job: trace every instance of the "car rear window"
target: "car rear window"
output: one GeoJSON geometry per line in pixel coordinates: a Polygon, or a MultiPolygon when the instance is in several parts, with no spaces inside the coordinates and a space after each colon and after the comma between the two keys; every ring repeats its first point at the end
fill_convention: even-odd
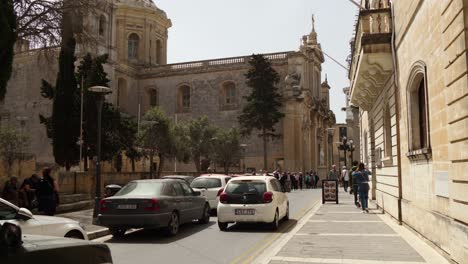
{"type": "Polygon", "coordinates": [[[226,193],[231,194],[238,194],[253,193],[257,193],[262,194],[267,191],[266,190],[266,185],[264,182],[254,181],[234,181],[236,182],[231,181],[227,186],[225,190],[226,193]]]}
{"type": "Polygon", "coordinates": [[[216,178],[197,178],[192,181],[191,186],[193,188],[200,188],[198,189],[205,188],[215,188],[222,187],[222,184],[220,179],[216,178]]]}
{"type": "Polygon", "coordinates": [[[152,196],[156,196],[160,195],[163,184],[158,182],[131,182],[126,185],[118,192],[113,196],[135,195],[140,196],[145,196],[147,195],[152,196]]]}

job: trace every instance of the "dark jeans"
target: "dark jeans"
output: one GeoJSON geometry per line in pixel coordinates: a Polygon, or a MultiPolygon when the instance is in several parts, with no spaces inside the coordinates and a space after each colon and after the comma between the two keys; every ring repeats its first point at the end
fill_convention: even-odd
{"type": "Polygon", "coordinates": [[[347,192],[349,184],[349,181],[343,181],[344,185],[344,191],[347,192]]]}
{"type": "Polygon", "coordinates": [[[354,196],[354,201],[357,206],[358,204],[358,197],[357,199],[358,191],[358,186],[357,184],[353,184],[352,188],[354,196]]]}
{"type": "Polygon", "coordinates": [[[369,184],[367,183],[363,183],[359,184],[359,197],[361,204],[361,206],[363,210],[368,208],[368,202],[369,184]]]}

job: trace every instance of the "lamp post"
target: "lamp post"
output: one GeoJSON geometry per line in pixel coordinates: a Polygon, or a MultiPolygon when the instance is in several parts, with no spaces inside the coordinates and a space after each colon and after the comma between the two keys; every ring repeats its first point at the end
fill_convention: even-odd
{"type": "Polygon", "coordinates": [[[355,149],[354,143],[352,139],[349,139],[348,141],[347,137],[343,137],[341,142],[339,142],[339,149],[344,151],[344,160],[346,168],[347,166],[347,160],[348,158],[346,154],[348,150],[349,151],[350,151],[352,157],[352,154],[355,149]]]}
{"type": "Polygon", "coordinates": [[[97,146],[96,169],[96,179],[95,200],[95,204],[93,214],[93,219],[96,219],[98,211],[100,205],[101,193],[101,163],[100,165],[101,157],[101,130],[102,108],[105,99],[104,96],[112,92],[110,88],[102,86],[93,86],[88,88],[88,91],[95,93],[97,96],[96,100],[97,108],[97,146]]]}
{"type": "Polygon", "coordinates": [[[241,149],[242,147],[243,157],[243,172],[245,173],[246,166],[245,165],[245,157],[246,149],[248,145],[249,144],[240,144],[241,149]]]}
{"type": "Polygon", "coordinates": [[[149,141],[151,146],[150,147],[150,169],[149,167],[150,177],[152,179],[154,179],[154,157],[156,145],[156,143],[153,138],[150,138],[154,135],[151,135],[153,133],[154,125],[156,125],[160,123],[157,121],[147,120],[140,122],[145,125],[150,125],[150,130],[145,132],[145,137],[150,137],[149,141]],[[150,135],[148,135],[149,132],[150,135]]]}

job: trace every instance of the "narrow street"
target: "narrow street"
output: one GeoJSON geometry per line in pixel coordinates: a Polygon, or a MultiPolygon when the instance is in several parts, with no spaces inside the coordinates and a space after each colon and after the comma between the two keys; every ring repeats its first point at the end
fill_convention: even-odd
{"type": "Polygon", "coordinates": [[[103,237],[95,241],[105,242],[110,247],[114,263],[136,263],[140,264],[151,263],[159,263],[158,260],[164,260],[164,263],[241,263],[258,255],[282,234],[291,230],[296,224],[298,220],[304,216],[306,212],[316,204],[321,202],[321,194],[320,189],[312,190],[294,191],[289,194],[291,220],[282,223],[279,230],[275,232],[269,230],[261,225],[232,225],[227,233],[219,231],[215,216],[211,217],[210,223],[206,225],[195,223],[182,226],[179,234],[174,237],[167,237],[156,230],[138,230],[127,234],[123,239],[116,240],[109,236],[103,237]]]}

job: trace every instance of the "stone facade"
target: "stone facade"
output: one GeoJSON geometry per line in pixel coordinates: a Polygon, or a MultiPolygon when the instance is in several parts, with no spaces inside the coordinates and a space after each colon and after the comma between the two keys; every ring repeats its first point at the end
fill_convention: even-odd
{"type": "MultiPolygon", "coordinates": [[[[214,125],[226,128],[238,126],[237,118],[244,103],[242,98],[250,92],[244,75],[248,70],[248,56],[171,64],[167,64],[167,47],[168,31],[172,24],[165,12],[159,9],[149,0],[100,0],[96,9],[86,13],[80,12],[75,21],[78,58],[88,52],[95,54],[109,54],[109,63],[104,67],[111,81],[112,94],[107,96],[107,100],[118,106],[120,110],[140,119],[148,108],[155,106],[161,107],[177,123],[206,115],[214,125]]],[[[314,27],[310,34],[303,37],[303,42],[299,50],[279,53],[265,54],[280,75],[281,81],[278,85],[283,96],[285,118],[276,126],[282,138],[269,143],[268,170],[280,168],[295,171],[315,169],[325,176],[327,169],[331,164],[331,139],[327,129],[332,127],[336,118],[330,109],[328,81],[321,81],[322,64],[325,60],[314,27]]],[[[36,156],[38,162],[53,163],[50,141],[38,119],[38,114],[50,115],[51,103],[41,97],[39,87],[42,78],[54,83],[57,68],[56,49],[32,50],[23,47],[17,50],[14,67],[15,73],[9,83],[7,96],[2,108],[5,116],[17,113],[29,117],[25,128],[33,132],[30,153],[36,156]],[[51,53],[47,62],[41,53],[51,53]]],[[[263,150],[254,133],[251,138],[245,139],[246,149],[245,167],[263,169],[263,150]]],[[[193,164],[175,164],[167,161],[165,170],[194,171],[193,164]]],[[[124,160],[124,169],[129,167],[128,162],[124,160]]]]}
{"type": "Polygon", "coordinates": [[[368,9],[360,11],[353,51],[353,59],[350,71],[351,89],[351,102],[360,108],[360,115],[362,151],[361,156],[363,161],[372,163],[373,179],[373,197],[385,211],[421,234],[437,246],[453,260],[463,264],[468,256],[468,150],[467,122],[468,112],[468,77],[467,48],[468,2],[460,0],[428,0],[406,1],[395,0],[392,7],[388,1],[361,1],[368,9]]]}

